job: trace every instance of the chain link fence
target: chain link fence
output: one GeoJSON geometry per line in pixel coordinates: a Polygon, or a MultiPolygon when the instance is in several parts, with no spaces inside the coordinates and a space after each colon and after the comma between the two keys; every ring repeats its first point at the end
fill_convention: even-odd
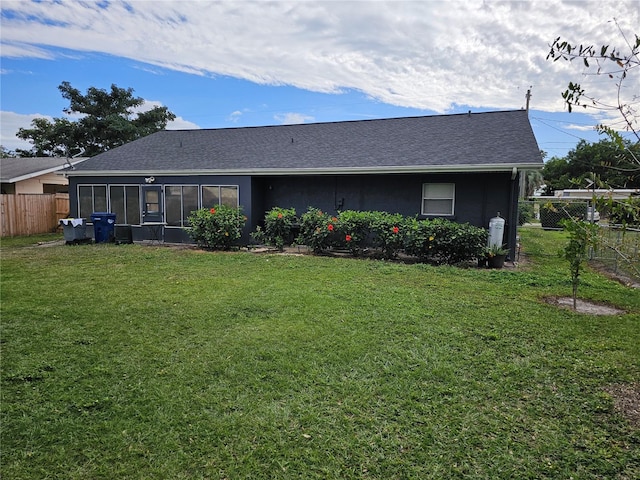
{"type": "Polygon", "coordinates": [[[600,221],[599,213],[595,209],[591,208],[590,202],[582,200],[578,201],[567,201],[544,199],[538,200],[521,200],[519,203],[519,225],[531,224],[538,225],[547,230],[562,230],[561,220],[568,218],[576,218],[586,220],[600,221]]]}
{"type": "Polygon", "coordinates": [[[625,275],[637,282],[640,281],[640,229],[627,227],[625,230],[618,225],[609,225],[609,219],[601,215],[592,205],[590,201],[582,200],[565,201],[558,199],[541,198],[532,200],[519,200],[519,226],[541,227],[546,230],[562,230],[561,220],[570,217],[594,222],[600,224],[599,235],[599,244],[597,249],[591,252],[590,259],[599,263],[612,272],[625,275]]]}
{"type": "Polygon", "coordinates": [[[598,248],[592,253],[592,260],[596,260],[607,268],[617,274],[623,274],[630,277],[636,281],[640,281],[640,229],[628,227],[624,229],[616,225],[601,225],[599,232],[599,241],[598,248]]]}

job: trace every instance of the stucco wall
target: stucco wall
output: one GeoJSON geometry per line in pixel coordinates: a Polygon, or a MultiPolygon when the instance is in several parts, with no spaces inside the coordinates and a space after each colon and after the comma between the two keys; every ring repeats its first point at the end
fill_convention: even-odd
{"type": "Polygon", "coordinates": [[[510,205],[510,174],[475,174],[430,174],[363,175],[279,177],[267,177],[254,180],[254,194],[263,199],[262,205],[255,205],[254,209],[257,215],[275,206],[294,208],[301,215],[311,206],[333,213],[339,210],[377,210],[424,218],[428,217],[421,216],[422,188],[423,183],[455,183],[455,214],[450,219],[460,222],[468,222],[474,225],[486,227],[490,219],[499,212],[506,218],[510,205]]]}
{"type": "Polygon", "coordinates": [[[66,190],[66,188],[60,189],[49,189],[45,188],[45,185],[58,186],[64,186],[68,185],[68,181],[64,176],[53,173],[47,174],[21,181],[15,183],[15,194],[31,194],[54,193],[54,191],[66,190]],[[44,191],[46,190],[55,190],[53,191],[44,191]]]}
{"type": "MultiPolygon", "coordinates": [[[[420,215],[422,200],[422,184],[427,183],[455,183],[455,214],[448,219],[487,228],[490,219],[500,213],[509,223],[512,207],[514,182],[510,173],[462,174],[407,174],[385,175],[317,175],[252,177],[244,176],[209,176],[191,177],[185,176],[155,177],[154,185],[237,185],[239,189],[239,202],[248,220],[243,234],[242,243],[250,242],[250,234],[263,220],[265,212],[275,206],[295,209],[300,216],[311,206],[332,213],[342,210],[377,210],[422,218],[428,218],[420,215]]],[[[77,184],[135,185],[145,186],[144,177],[72,177],[69,185],[71,216],[77,215],[77,184]]],[[[170,242],[189,242],[189,237],[182,229],[166,227],[164,238],[170,242]]],[[[515,245],[515,224],[511,231],[508,224],[505,242],[515,245]]],[[[135,240],[144,240],[144,232],[140,230],[135,240]]]]}

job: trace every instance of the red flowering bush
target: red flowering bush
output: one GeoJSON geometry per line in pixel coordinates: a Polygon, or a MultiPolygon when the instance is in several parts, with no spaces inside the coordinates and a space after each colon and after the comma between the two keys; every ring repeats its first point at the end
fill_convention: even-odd
{"type": "Polygon", "coordinates": [[[334,246],[340,248],[347,248],[353,256],[358,256],[368,245],[370,226],[370,212],[348,210],[340,212],[336,220],[336,224],[338,235],[334,246]]]}
{"type": "Polygon", "coordinates": [[[314,252],[318,253],[331,248],[347,248],[354,256],[359,255],[368,248],[377,249],[382,257],[388,259],[396,258],[400,252],[417,257],[421,261],[439,264],[454,264],[477,259],[483,256],[487,239],[487,230],[467,224],[460,224],[443,219],[419,220],[398,214],[376,211],[344,211],[335,216],[331,216],[315,208],[310,208],[300,219],[300,234],[297,241],[312,248],[314,252]]]}
{"type": "Polygon", "coordinates": [[[406,227],[405,229],[406,218],[399,214],[392,214],[385,212],[372,212],[371,225],[374,246],[380,249],[383,257],[387,259],[396,258],[404,246],[406,227]]]}
{"type": "MultiPolygon", "coordinates": [[[[274,207],[266,214],[264,224],[264,230],[261,236],[267,244],[276,246],[281,252],[285,245],[289,245],[293,242],[292,233],[293,226],[297,221],[295,208],[287,209],[278,207],[274,207]]],[[[254,238],[258,237],[254,233],[254,238]]]]}
{"type": "Polygon", "coordinates": [[[192,212],[188,218],[189,226],[185,229],[198,246],[202,248],[214,250],[228,250],[240,239],[246,219],[239,208],[232,208],[224,205],[220,205],[212,208],[205,208],[192,212]]]}
{"type": "Polygon", "coordinates": [[[330,244],[329,238],[333,236],[332,231],[335,227],[331,219],[327,214],[316,208],[310,207],[300,218],[300,232],[296,242],[309,246],[315,253],[319,253],[328,248],[330,244]]]}

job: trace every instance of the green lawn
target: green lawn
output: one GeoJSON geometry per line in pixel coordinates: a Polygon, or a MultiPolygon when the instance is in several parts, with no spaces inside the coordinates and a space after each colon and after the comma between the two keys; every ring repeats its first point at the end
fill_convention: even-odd
{"type": "Polygon", "coordinates": [[[323,257],[204,252],[137,245],[98,245],[31,247],[22,239],[1,242],[2,407],[1,462],[2,478],[131,479],[357,478],[394,479],[487,478],[629,479],[640,477],[640,431],[614,410],[612,399],[603,389],[613,383],[640,383],[640,293],[589,271],[584,277],[579,296],[626,309],[626,315],[600,317],[579,314],[544,303],[543,296],[571,294],[569,272],[556,254],[564,239],[561,233],[532,229],[521,232],[530,261],[517,269],[481,270],[323,257]]]}

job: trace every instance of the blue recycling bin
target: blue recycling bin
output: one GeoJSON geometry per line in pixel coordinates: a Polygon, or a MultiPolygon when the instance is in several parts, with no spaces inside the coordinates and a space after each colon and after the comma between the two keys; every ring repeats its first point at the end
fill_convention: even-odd
{"type": "Polygon", "coordinates": [[[96,243],[105,243],[114,241],[114,233],[116,218],[116,214],[107,212],[92,212],[91,218],[94,228],[94,238],[96,243]]]}

